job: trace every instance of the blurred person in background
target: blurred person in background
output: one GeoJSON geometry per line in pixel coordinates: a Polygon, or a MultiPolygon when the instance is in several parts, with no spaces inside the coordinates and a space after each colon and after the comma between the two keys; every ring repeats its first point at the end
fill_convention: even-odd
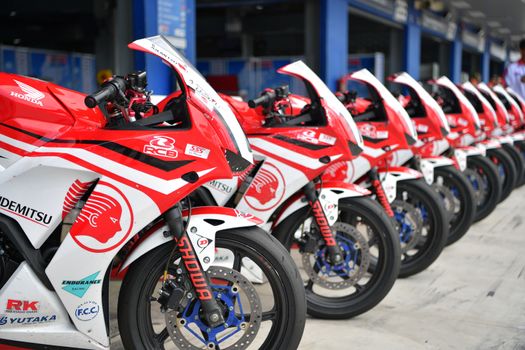
{"type": "Polygon", "coordinates": [[[505,81],[507,85],[520,95],[521,97],[525,98],[525,39],[522,39],[519,44],[521,56],[519,60],[508,65],[504,74],[505,81]]]}

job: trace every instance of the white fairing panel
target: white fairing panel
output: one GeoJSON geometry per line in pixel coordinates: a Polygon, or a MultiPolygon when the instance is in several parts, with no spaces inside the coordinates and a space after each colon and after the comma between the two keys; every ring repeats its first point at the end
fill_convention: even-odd
{"type": "Polygon", "coordinates": [[[390,204],[394,201],[397,195],[397,183],[401,181],[417,179],[423,175],[421,173],[415,170],[407,168],[406,171],[386,171],[388,170],[379,171],[379,178],[381,181],[382,186],[388,200],[390,204]]]}
{"type": "Polygon", "coordinates": [[[236,175],[233,179],[224,179],[214,180],[210,182],[205,184],[204,187],[208,189],[211,195],[219,206],[224,206],[232,196],[237,191],[239,179],[236,175]]]}
{"type": "Polygon", "coordinates": [[[469,82],[462,83],[462,87],[473,94],[479,99],[483,106],[485,113],[490,113],[496,124],[497,125],[498,125],[498,121],[497,117],[496,112],[490,103],[479,91],[473,84],[469,82]]]}
{"type": "MultiPolygon", "coordinates": [[[[23,342],[38,343],[61,347],[100,349],[109,349],[109,347],[100,345],[76,330],[69,320],[69,316],[57,295],[46,288],[25,262],[23,261],[0,291],[0,304],[4,309],[0,318],[0,338],[23,342]]],[[[89,317],[103,317],[102,308],[94,305],[87,310],[92,312],[89,317]]]]}
{"type": "Polygon", "coordinates": [[[467,108],[478,128],[482,127],[480,123],[479,117],[474,107],[466,97],[450,79],[445,76],[443,76],[436,80],[436,83],[441,86],[445,87],[451,90],[459,101],[461,102],[461,104],[467,108]]]}
{"type": "Polygon", "coordinates": [[[316,90],[319,96],[326,101],[327,105],[341,116],[347,123],[358,146],[363,147],[363,140],[352,117],[346,108],[337,98],[320,78],[302,61],[296,61],[279,69],[278,72],[298,76],[308,81],[316,90]]]}
{"type": "Polygon", "coordinates": [[[433,157],[431,158],[421,158],[420,163],[421,171],[427,184],[431,185],[434,181],[434,169],[438,167],[450,166],[455,163],[450,159],[445,157],[433,157]]]}
{"type": "Polygon", "coordinates": [[[420,84],[407,73],[403,72],[395,76],[393,80],[394,82],[406,85],[412,88],[416,93],[421,100],[425,102],[425,107],[431,108],[436,114],[440,118],[442,126],[447,132],[450,132],[450,127],[445,115],[442,109],[434,98],[425,90],[421,84],[420,84]]]}
{"type": "Polygon", "coordinates": [[[358,71],[351,74],[352,78],[362,81],[374,87],[384,101],[384,103],[394,110],[401,120],[408,132],[407,132],[414,140],[418,140],[417,132],[408,114],[401,104],[383,84],[371,73],[366,69],[362,69],[358,71]]]}

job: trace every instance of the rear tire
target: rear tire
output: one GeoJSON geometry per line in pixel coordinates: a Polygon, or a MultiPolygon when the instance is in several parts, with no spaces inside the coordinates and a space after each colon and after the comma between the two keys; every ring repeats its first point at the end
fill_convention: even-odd
{"type": "Polygon", "coordinates": [[[466,234],[473,222],[476,214],[475,193],[469,181],[462,173],[452,166],[448,166],[446,167],[439,167],[434,170],[434,174],[435,184],[437,179],[442,179],[444,186],[449,189],[458,201],[454,209],[454,213],[449,223],[449,233],[446,245],[453,244],[466,234]]]}
{"type": "MultiPolygon", "coordinates": [[[[416,209],[423,219],[423,227],[426,227],[425,235],[418,237],[413,249],[403,252],[403,247],[402,245],[401,266],[399,277],[408,277],[424,270],[430,266],[440,255],[447,241],[448,235],[448,226],[446,213],[442,204],[442,200],[436,192],[422,179],[417,179],[398,182],[396,199],[392,204],[392,209],[397,215],[407,209],[398,206],[397,204],[406,203],[418,209],[416,209]],[[408,254],[414,250],[416,250],[415,254],[408,254]],[[421,214],[425,211],[426,215],[421,214]]],[[[399,231],[400,239],[402,233],[399,231]]]]}
{"type": "MultiPolygon", "coordinates": [[[[378,304],[390,291],[398,275],[400,263],[400,252],[399,239],[390,219],[385,213],[381,206],[369,197],[351,197],[340,201],[339,206],[341,214],[337,223],[342,222],[358,227],[367,226],[363,230],[372,235],[368,242],[370,247],[377,246],[377,260],[375,260],[373,268],[367,268],[371,278],[363,285],[364,289],[353,294],[342,296],[326,296],[318,294],[319,286],[313,285],[306,290],[307,306],[308,314],[314,317],[329,319],[345,319],[359,315],[369,310],[378,304]]],[[[291,249],[293,244],[298,242],[294,235],[311,215],[310,207],[305,207],[284,220],[273,233],[287,249],[291,249]]],[[[356,284],[362,283],[364,279],[362,277],[356,284]]]]}
{"type": "Polygon", "coordinates": [[[507,198],[511,193],[515,187],[517,179],[517,171],[513,161],[509,154],[502,148],[492,149],[487,150],[487,157],[497,166],[498,172],[499,177],[503,179],[502,184],[502,189],[500,198],[498,202],[501,202],[507,198]]]}
{"type": "MultiPolygon", "coordinates": [[[[218,232],[216,236],[216,247],[235,250],[243,253],[240,257],[247,257],[260,268],[267,278],[268,282],[256,286],[273,297],[273,309],[269,311],[276,319],[272,321],[268,334],[259,348],[268,350],[277,349],[284,350],[297,348],[301,339],[305,324],[306,305],[303,285],[298,271],[289,254],[275,238],[257,227],[231,229],[218,232]]],[[[171,341],[166,329],[157,334],[152,325],[152,312],[161,307],[156,301],[151,299],[152,295],[158,296],[156,288],[175,243],[169,242],[158,247],[144,255],[131,265],[125,277],[120,290],[118,309],[118,317],[119,329],[125,349],[164,349],[165,341],[171,341]],[[160,340],[162,333],[165,340],[160,340]]],[[[179,251],[175,251],[169,273],[177,268],[180,255],[179,251]]],[[[265,316],[263,312],[261,326],[265,321],[265,316]]],[[[229,350],[234,345],[222,347],[229,350]]],[[[207,347],[204,343],[200,347],[207,347]]]]}

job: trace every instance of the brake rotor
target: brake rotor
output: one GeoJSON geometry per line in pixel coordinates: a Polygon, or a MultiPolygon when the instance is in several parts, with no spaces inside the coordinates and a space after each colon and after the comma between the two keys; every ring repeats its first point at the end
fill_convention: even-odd
{"type": "Polygon", "coordinates": [[[405,253],[416,247],[422,235],[422,231],[424,223],[422,213],[413,205],[407,202],[396,199],[392,202],[391,206],[394,213],[394,222],[398,232],[402,234],[401,230],[408,228],[411,230],[408,240],[404,240],[400,235],[401,245],[401,254],[405,253]],[[398,215],[402,217],[403,222],[399,222],[397,219],[398,215]]]}
{"type": "Polygon", "coordinates": [[[178,348],[194,350],[209,349],[216,349],[218,345],[221,350],[228,349],[246,349],[255,341],[262,319],[262,308],[260,298],[252,283],[238,271],[226,267],[212,266],[206,272],[209,278],[215,282],[219,280],[224,281],[224,285],[212,285],[213,295],[224,310],[224,317],[226,324],[210,329],[203,320],[200,300],[195,299],[183,310],[169,310],[165,314],[166,327],[173,342],[178,348]],[[243,302],[249,304],[249,317],[244,314],[243,302]],[[238,332],[239,337],[236,341],[232,340],[238,332]],[[244,294],[243,299],[241,303],[241,294],[244,294]],[[225,347],[223,342],[228,343],[225,347]]]}
{"type": "Polygon", "coordinates": [[[449,218],[452,218],[455,214],[457,212],[456,207],[459,203],[454,195],[451,190],[442,183],[438,183],[436,180],[431,186],[441,197],[443,200],[445,209],[449,218]]]}
{"type": "Polygon", "coordinates": [[[305,271],[312,282],[324,288],[333,290],[349,288],[356,284],[363,276],[367,272],[370,262],[369,246],[366,238],[353,226],[349,224],[341,222],[336,222],[332,227],[333,231],[337,232],[336,240],[343,254],[344,262],[334,265],[330,263],[326,260],[327,255],[326,248],[317,249],[315,253],[302,252],[302,264],[305,271]]]}
{"type": "Polygon", "coordinates": [[[479,173],[474,170],[470,168],[465,168],[464,173],[468,179],[471,184],[473,184],[472,188],[473,187],[478,205],[480,205],[484,201],[486,194],[486,190],[484,185],[484,181],[482,177],[479,173]],[[476,183],[479,185],[475,186],[474,187],[474,183],[476,183]]]}

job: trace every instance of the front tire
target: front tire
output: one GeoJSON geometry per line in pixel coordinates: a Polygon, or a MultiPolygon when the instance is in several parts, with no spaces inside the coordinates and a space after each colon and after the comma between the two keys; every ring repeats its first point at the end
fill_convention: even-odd
{"type": "Polygon", "coordinates": [[[517,171],[514,163],[512,159],[506,151],[502,148],[495,149],[491,149],[487,150],[487,156],[497,168],[499,177],[502,179],[502,189],[500,198],[498,202],[501,202],[507,198],[511,193],[515,187],[517,179],[517,171]]]}
{"type": "MultiPolygon", "coordinates": [[[[216,236],[216,248],[232,252],[232,267],[228,268],[216,261],[209,271],[217,264],[216,271],[230,271],[228,275],[240,271],[247,258],[264,273],[266,282],[255,286],[245,279],[239,284],[239,289],[243,291],[242,284],[250,284],[246,290],[257,291],[254,296],[261,299],[261,308],[268,307],[261,315],[258,329],[263,329],[263,335],[267,334],[265,339],[250,335],[250,348],[246,343],[229,345],[233,341],[231,337],[221,344],[221,349],[296,349],[301,339],[305,324],[306,305],[303,286],[297,269],[288,253],[277,240],[258,228],[252,227],[218,232],[216,236]]],[[[208,346],[196,339],[196,345],[179,347],[182,342],[177,336],[177,342],[172,341],[168,327],[177,328],[165,322],[159,323],[159,318],[164,321],[157,298],[161,278],[174,244],[170,242],[162,245],[144,255],[132,264],[123,281],[119,297],[118,312],[119,327],[123,343],[126,349],[163,349],[167,341],[171,348],[197,349],[208,346]]],[[[179,252],[175,251],[169,270],[169,276],[175,275],[181,261],[179,252]]],[[[221,280],[221,274],[212,276],[214,294],[217,289],[229,284],[221,280]]],[[[236,300],[239,304],[244,303],[245,311],[250,304],[250,297],[235,291],[239,296],[236,300]]],[[[244,324],[245,334],[256,328],[251,328],[251,317],[244,324]]],[[[195,320],[188,317],[185,324],[201,322],[199,317],[195,316],[195,320]]],[[[177,312],[179,318],[186,318],[186,313],[170,309],[166,312],[177,312]]],[[[195,311],[198,300],[194,298],[188,305],[192,304],[195,311]]],[[[179,327],[181,334],[185,327],[179,327]]],[[[240,312],[235,305],[235,313],[240,312]]],[[[225,301],[218,301],[227,306],[225,301]]],[[[219,300],[220,294],[214,296],[219,300]]]]}
{"type": "Polygon", "coordinates": [[[453,203],[448,203],[452,206],[449,224],[449,233],[446,245],[452,244],[460,239],[466,234],[473,222],[476,214],[475,194],[473,189],[466,177],[453,166],[437,167],[434,172],[434,184],[442,186],[452,194],[452,199],[453,203]]]}
{"type": "Polygon", "coordinates": [[[474,222],[480,221],[491,213],[496,207],[501,196],[502,184],[501,180],[498,175],[498,171],[496,167],[488,158],[479,155],[467,157],[467,168],[464,173],[471,184],[476,195],[476,213],[474,222]]]}
{"type": "Polygon", "coordinates": [[[397,223],[402,252],[401,257],[401,267],[399,277],[408,277],[426,269],[439,257],[446,243],[448,236],[448,228],[447,217],[440,196],[422,179],[402,181],[397,184],[397,195],[391,206],[394,213],[394,218],[397,223]]]}
{"type": "Polygon", "coordinates": [[[515,186],[518,187],[522,186],[525,182],[525,159],[519,149],[517,144],[513,145],[509,144],[503,144],[503,148],[508,154],[512,159],[516,168],[517,173],[517,177],[515,186]]]}
{"type": "MultiPolygon", "coordinates": [[[[304,272],[308,314],[315,317],[329,319],[345,319],[359,315],[369,310],[378,304],[390,291],[398,275],[400,260],[399,240],[389,218],[378,204],[369,197],[353,197],[341,200],[339,204],[339,220],[331,227],[339,229],[336,238],[346,258],[350,255],[349,250],[357,249],[354,253],[355,261],[354,270],[357,274],[341,277],[329,274],[324,264],[325,271],[317,270],[317,277],[304,272]],[[342,284],[360,273],[359,277],[347,286],[342,284]],[[348,237],[344,235],[347,228],[350,234],[348,237]],[[370,262],[367,266],[363,266],[366,259],[370,262]],[[368,254],[363,253],[368,250],[368,254]]],[[[299,248],[291,253],[297,260],[302,259],[304,271],[310,271],[309,262],[306,258],[314,257],[316,264],[322,260],[323,245],[320,240],[314,241],[306,239],[317,225],[313,219],[310,208],[306,206],[290,216],[277,227],[274,233],[287,249],[291,250],[294,244],[299,248]],[[300,231],[306,226],[307,232],[300,231]],[[311,250],[312,254],[307,253],[311,250]]]]}

